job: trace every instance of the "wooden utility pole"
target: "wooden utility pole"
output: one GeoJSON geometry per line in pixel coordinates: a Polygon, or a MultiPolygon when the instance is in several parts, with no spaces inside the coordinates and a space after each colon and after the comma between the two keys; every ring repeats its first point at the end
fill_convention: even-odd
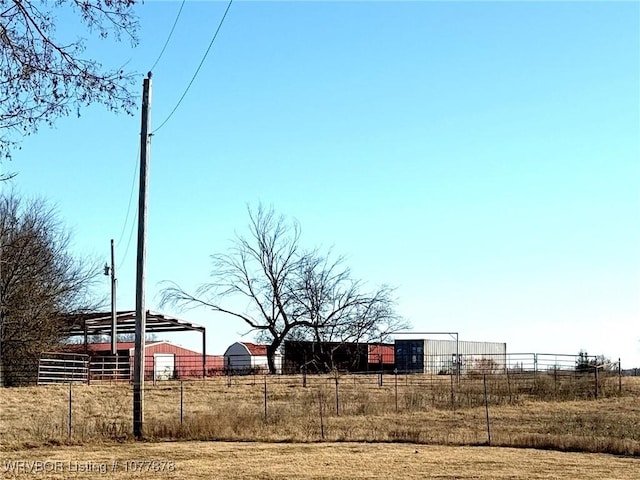
{"type": "MultiPolygon", "coordinates": [[[[0,233],[0,388],[4,387],[4,375],[3,358],[2,351],[4,328],[4,284],[2,280],[2,263],[3,243],[4,239],[1,230],[0,233]]],[[[3,181],[2,173],[0,169],[0,185],[3,181]]],[[[0,165],[1,168],[1,162],[0,165]]]]}
{"type": "Polygon", "coordinates": [[[146,231],[148,182],[147,174],[149,163],[150,132],[151,80],[151,71],[143,82],[143,90],[141,120],[140,155],[140,173],[138,219],[137,275],[136,280],[136,310],[133,401],[133,422],[134,436],[138,439],[143,439],[143,414],[145,355],[145,339],[146,321],[145,296],[146,231]]]}
{"type": "MultiPolygon", "coordinates": [[[[2,350],[4,327],[4,284],[2,280],[2,255],[3,247],[2,243],[3,239],[1,234],[0,236],[0,388],[4,387],[4,374],[3,361],[2,350]]],[[[0,182],[2,181],[0,178],[0,182]]]]}
{"type": "Polygon", "coordinates": [[[111,278],[111,356],[117,356],[117,321],[116,298],[116,276],[115,263],[114,240],[111,238],[111,266],[110,270],[111,278]]]}

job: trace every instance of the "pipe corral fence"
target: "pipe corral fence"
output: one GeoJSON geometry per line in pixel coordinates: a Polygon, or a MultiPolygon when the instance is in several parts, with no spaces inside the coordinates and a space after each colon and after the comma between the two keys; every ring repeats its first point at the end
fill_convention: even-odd
{"type": "MultiPolygon", "coordinates": [[[[352,371],[335,369],[335,373],[357,375],[406,375],[432,379],[441,377],[454,376],[457,380],[480,375],[522,377],[534,378],[540,374],[554,377],[573,376],[598,371],[622,376],[623,372],[620,361],[603,363],[599,357],[582,355],[527,353],[500,353],[468,354],[462,353],[412,354],[411,362],[404,363],[406,351],[397,348],[395,368],[389,369],[389,365],[374,357],[365,370],[352,371]]],[[[49,352],[41,356],[38,367],[37,377],[24,384],[114,382],[132,382],[132,357],[106,355],[94,356],[49,352]]],[[[222,359],[207,364],[207,368],[202,369],[202,355],[191,355],[155,354],[145,356],[145,379],[155,381],[198,379],[222,376],[241,376],[264,375],[269,373],[266,363],[249,365],[239,362],[226,364],[222,359]]],[[[312,375],[319,372],[300,370],[283,373],[312,375]]]]}

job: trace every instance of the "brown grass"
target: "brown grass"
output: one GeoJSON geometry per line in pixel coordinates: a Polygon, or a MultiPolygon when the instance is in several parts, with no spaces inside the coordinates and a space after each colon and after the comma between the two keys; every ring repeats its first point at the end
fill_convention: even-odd
{"type": "MultiPolygon", "coordinates": [[[[199,440],[297,442],[337,441],[370,442],[405,442],[448,445],[486,445],[488,438],[481,379],[468,379],[453,386],[453,398],[450,377],[434,377],[427,382],[420,376],[403,377],[398,383],[397,410],[394,377],[385,377],[383,386],[378,386],[376,377],[339,377],[337,406],[334,377],[309,377],[306,389],[297,377],[267,377],[267,415],[265,419],[263,377],[239,377],[187,382],[165,382],[147,386],[145,397],[145,436],[152,440],[199,440]],[[181,386],[182,390],[182,423],[180,419],[181,386]]],[[[537,400],[535,384],[492,378],[489,385],[489,408],[492,445],[546,448],[631,455],[640,455],[640,404],[636,393],[619,394],[613,386],[608,386],[611,397],[565,401],[554,401],[552,395],[539,395],[547,400],[537,400]]],[[[30,446],[97,443],[107,441],[127,441],[131,439],[132,397],[131,386],[126,384],[104,385],[74,385],[72,389],[72,436],[68,436],[69,386],[59,386],[0,389],[0,450],[8,451],[30,446]]],[[[623,392],[637,392],[638,379],[625,379],[623,392]]],[[[567,383],[556,383],[553,390],[578,388],[567,383]]]]}
{"type": "Polygon", "coordinates": [[[13,451],[4,455],[0,463],[3,475],[8,476],[5,469],[14,462],[59,462],[57,470],[46,475],[24,472],[12,475],[8,478],[21,479],[33,478],[74,479],[107,478],[111,479],[146,478],[183,480],[196,479],[272,480],[277,479],[422,479],[426,478],[487,480],[494,479],[528,480],[573,479],[589,480],[634,478],[640,467],[640,460],[599,454],[571,453],[505,448],[432,446],[409,444],[362,444],[330,443],[296,444],[202,442],[169,443],[95,444],[88,447],[50,447],[13,451]],[[131,460],[146,460],[136,472],[126,471],[131,460]],[[78,472],[78,466],[89,466],[94,471],[78,472]]]}

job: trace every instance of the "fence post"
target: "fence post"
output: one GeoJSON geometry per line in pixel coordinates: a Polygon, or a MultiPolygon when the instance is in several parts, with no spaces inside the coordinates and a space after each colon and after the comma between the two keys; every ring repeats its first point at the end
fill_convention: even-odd
{"type": "Polygon", "coordinates": [[[451,378],[451,411],[455,412],[456,408],[453,401],[453,370],[452,370],[450,375],[449,375],[451,378]]]}
{"type": "Polygon", "coordinates": [[[594,367],[594,384],[595,382],[594,388],[595,386],[594,396],[597,401],[598,397],[599,384],[598,373],[598,367],[596,364],[594,367]]]}
{"type": "MultiPolygon", "coordinates": [[[[37,376],[36,385],[40,385],[40,380],[42,375],[41,372],[43,359],[42,356],[38,359],[38,372],[37,376]]],[[[0,376],[0,387],[4,387],[4,381],[1,375],[0,376]]],[[[0,365],[0,370],[1,370],[2,369],[2,365],[0,365]]],[[[0,338],[2,338],[1,335],[1,331],[0,334],[0,338]]],[[[0,328],[2,324],[0,322],[0,328]]],[[[1,344],[0,346],[0,351],[1,349],[1,344]]],[[[1,355],[0,357],[0,362],[1,360],[1,355]]],[[[0,375],[2,372],[0,371],[0,375]]]]}
{"type": "Polygon", "coordinates": [[[72,434],[72,384],[73,383],[69,382],[69,395],[68,416],[68,438],[71,438],[72,434]]]}
{"type": "Polygon", "coordinates": [[[305,363],[302,368],[302,377],[303,387],[306,388],[307,386],[306,366],[306,364],[305,363]]]}
{"type": "Polygon", "coordinates": [[[488,402],[487,391],[486,378],[486,374],[483,374],[484,393],[484,397],[486,416],[486,421],[488,440],[488,445],[491,446],[491,433],[490,426],[489,411],[488,402]]]}
{"type": "Polygon", "coordinates": [[[621,364],[621,360],[619,357],[618,362],[618,381],[619,393],[623,392],[622,391],[622,373],[621,364]]]}
{"type": "Polygon", "coordinates": [[[506,374],[508,388],[509,400],[509,404],[512,404],[512,394],[510,380],[509,370],[507,367],[506,374]]]}
{"type": "Polygon", "coordinates": [[[323,413],[323,399],[321,390],[319,388],[318,392],[319,406],[320,423],[321,435],[321,439],[324,440],[325,438],[324,430],[323,413]]]}
{"type": "Polygon", "coordinates": [[[394,370],[394,374],[395,394],[395,411],[398,412],[398,372],[396,367],[394,370]]]}
{"type": "Polygon", "coordinates": [[[182,426],[183,422],[183,381],[181,381],[180,384],[180,423],[182,426]]]}
{"type": "Polygon", "coordinates": [[[264,422],[267,423],[268,408],[267,399],[267,378],[265,374],[264,379],[264,422]]]}
{"type": "Polygon", "coordinates": [[[335,379],[335,393],[336,411],[336,415],[339,416],[339,382],[338,377],[336,372],[335,379]]]}
{"type": "Polygon", "coordinates": [[[451,375],[451,409],[454,413],[456,410],[456,405],[455,388],[453,378],[456,374],[452,371],[450,377],[451,375]]]}

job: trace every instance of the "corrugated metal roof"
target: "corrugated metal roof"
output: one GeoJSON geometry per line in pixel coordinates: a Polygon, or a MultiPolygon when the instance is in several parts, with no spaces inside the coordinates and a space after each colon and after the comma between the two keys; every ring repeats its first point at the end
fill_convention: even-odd
{"type": "MultiPolygon", "coordinates": [[[[145,349],[165,345],[170,349],[179,350],[181,354],[194,355],[201,355],[201,353],[174,344],[165,340],[159,340],[157,341],[148,341],[145,345],[145,349]]],[[[90,353],[95,353],[110,352],[111,348],[110,342],[102,342],[98,343],[87,343],[87,351],[90,353]]],[[[85,349],[83,342],[77,344],[67,344],[62,346],[59,350],[63,352],[84,353],[85,349]]],[[[117,345],[117,351],[130,350],[135,349],[135,342],[119,342],[117,345]]]]}
{"type": "Polygon", "coordinates": [[[256,356],[266,356],[267,354],[267,345],[261,345],[248,342],[241,342],[247,349],[251,355],[256,356]]]}

